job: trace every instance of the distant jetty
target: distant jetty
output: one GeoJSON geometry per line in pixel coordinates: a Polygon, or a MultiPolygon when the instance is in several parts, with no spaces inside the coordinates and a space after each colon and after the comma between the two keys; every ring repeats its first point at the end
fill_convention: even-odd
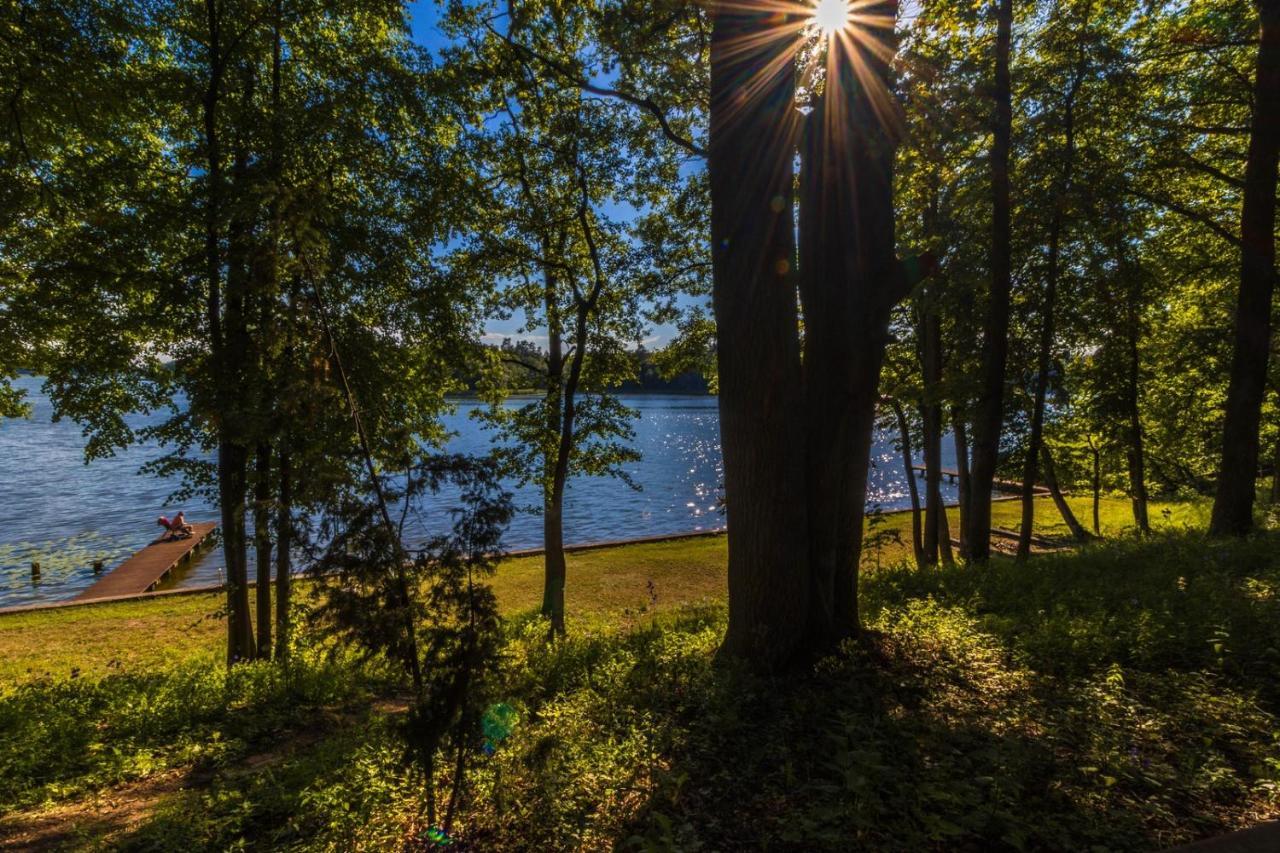
{"type": "Polygon", "coordinates": [[[198,553],[217,526],[217,522],[202,522],[192,524],[192,536],[181,539],[171,539],[167,533],[151,543],[75,597],[71,601],[86,601],[136,595],[151,591],[175,569],[188,562],[198,553]]]}

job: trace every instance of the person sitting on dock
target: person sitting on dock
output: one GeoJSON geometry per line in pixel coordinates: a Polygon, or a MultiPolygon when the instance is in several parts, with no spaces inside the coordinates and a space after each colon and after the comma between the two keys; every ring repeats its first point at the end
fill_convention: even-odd
{"type": "Polygon", "coordinates": [[[193,535],[193,529],[191,525],[185,521],[184,512],[180,511],[171,522],[166,516],[161,516],[157,519],[157,523],[164,527],[168,532],[166,536],[162,537],[165,541],[171,541],[188,538],[193,535]]]}

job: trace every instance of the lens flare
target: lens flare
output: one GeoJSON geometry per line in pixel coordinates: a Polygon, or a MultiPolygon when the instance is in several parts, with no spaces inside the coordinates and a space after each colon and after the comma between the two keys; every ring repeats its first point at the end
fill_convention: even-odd
{"type": "Polygon", "coordinates": [[[830,37],[844,30],[849,26],[853,14],[848,0],[818,0],[812,11],[811,18],[812,25],[818,29],[823,36],[830,37]]]}

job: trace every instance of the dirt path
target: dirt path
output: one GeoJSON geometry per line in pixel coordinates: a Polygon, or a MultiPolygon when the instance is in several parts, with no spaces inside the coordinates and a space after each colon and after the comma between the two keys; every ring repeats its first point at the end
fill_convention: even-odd
{"type": "Polygon", "coordinates": [[[40,810],[15,813],[0,819],[0,851],[42,851],[96,846],[134,830],[147,821],[163,800],[182,791],[207,785],[214,774],[185,768],[162,773],[116,788],[97,792],[89,797],[40,810]]]}
{"type": "Polygon", "coordinates": [[[159,773],[140,780],[46,808],[13,813],[0,818],[0,853],[73,849],[95,849],[127,836],[147,823],[164,801],[183,792],[207,788],[215,780],[261,772],[318,743],[336,730],[358,724],[370,714],[382,716],[404,713],[409,704],[403,697],[383,697],[358,712],[341,708],[319,708],[307,728],[285,733],[271,748],[248,755],[231,765],[216,770],[208,768],[180,768],[159,773]]]}

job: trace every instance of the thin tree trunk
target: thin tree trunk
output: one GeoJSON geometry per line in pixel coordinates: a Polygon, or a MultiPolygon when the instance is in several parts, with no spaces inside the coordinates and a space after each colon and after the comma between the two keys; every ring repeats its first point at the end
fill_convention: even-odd
{"type": "Polygon", "coordinates": [[[1140,426],[1133,417],[1128,430],[1131,442],[1127,452],[1129,470],[1131,501],[1135,525],[1141,535],[1150,534],[1147,493],[1145,487],[1145,461],[1142,435],[1140,426]]]}
{"type": "Polygon", "coordinates": [[[1074,514],[1066,500],[1059,486],[1051,453],[1047,445],[1042,444],[1040,450],[1045,481],[1054,502],[1064,522],[1069,529],[1073,538],[1078,541],[1085,541],[1090,537],[1074,514]]]}
{"type": "MultiPolygon", "coordinates": [[[[221,17],[216,0],[205,0],[208,35],[208,80],[203,100],[206,201],[205,241],[206,283],[206,314],[215,388],[215,404],[220,414],[227,408],[228,374],[222,324],[221,222],[222,216],[222,157],[218,127],[225,59],[221,48],[221,17]]],[[[231,442],[225,426],[220,426],[217,455],[218,482],[222,537],[227,560],[227,660],[230,665],[252,657],[252,639],[243,561],[244,547],[243,514],[245,461],[242,448],[231,442]]]]}
{"type": "Polygon", "coordinates": [[[282,661],[288,658],[290,635],[291,580],[292,516],[293,485],[292,480],[292,460],[287,437],[282,437],[278,466],[279,491],[276,518],[276,598],[275,602],[276,644],[275,654],[277,659],[282,661]]]}
{"type": "Polygon", "coordinates": [[[939,503],[939,509],[937,517],[938,529],[938,538],[941,561],[945,566],[953,566],[955,561],[951,544],[950,528],[947,516],[945,504],[939,503]]]}
{"type": "MultiPolygon", "coordinates": [[[[919,327],[921,374],[923,389],[921,413],[926,493],[924,560],[926,565],[936,565],[940,555],[944,564],[952,565],[954,561],[951,551],[950,533],[941,491],[941,460],[943,425],[942,392],[943,356],[942,324],[939,304],[942,287],[940,275],[935,271],[934,278],[926,287],[920,298],[919,327]]],[[[929,175],[929,200],[924,212],[924,231],[932,242],[939,238],[940,177],[936,170],[929,175]]]]}
{"type": "MultiPolygon", "coordinates": [[[[925,563],[922,536],[923,529],[921,513],[921,504],[915,480],[909,426],[902,406],[895,398],[885,397],[881,399],[888,403],[893,410],[899,433],[899,437],[905,477],[907,481],[911,506],[913,555],[918,568],[925,568],[925,563]]],[[[936,536],[936,526],[933,534],[936,536]]]]}
{"type": "MultiPolygon", "coordinates": [[[[246,309],[251,306],[253,211],[249,205],[239,204],[231,210],[227,241],[227,274],[223,317],[224,345],[219,429],[226,437],[230,459],[227,469],[230,480],[222,499],[231,501],[233,535],[224,534],[224,552],[227,563],[228,583],[235,589],[236,605],[228,617],[238,623],[236,629],[244,660],[257,657],[248,583],[246,505],[249,483],[248,467],[253,439],[252,419],[246,409],[253,407],[253,397],[245,394],[250,379],[253,342],[250,336],[246,309]]],[[[243,128],[237,128],[233,141],[232,174],[233,200],[238,202],[248,198],[253,189],[250,174],[250,153],[243,128]]],[[[243,69],[242,106],[252,100],[254,83],[252,74],[243,69]]]]}
{"type": "MultiPolygon", "coordinates": [[[[564,404],[564,362],[562,325],[558,297],[558,281],[554,271],[547,264],[543,270],[543,297],[548,333],[547,382],[544,402],[547,434],[556,436],[556,456],[543,460],[548,475],[544,485],[544,586],[541,614],[550,620],[550,635],[564,634],[564,594],[567,572],[563,538],[563,500],[564,482],[559,479],[559,450],[563,434],[564,404]]],[[[544,237],[541,244],[544,256],[549,257],[551,242],[544,237]]]]}
{"type": "Polygon", "coordinates": [[[1127,458],[1130,482],[1130,492],[1135,524],[1141,536],[1150,533],[1145,482],[1145,456],[1140,414],[1140,368],[1139,339],[1141,332],[1137,304],[1141,298],[1140,282],[1129,298],[1128,313],[1128,356],[1125,399],[1126,415],[1127,458]]]}
{"type": "Polygon", "coordinates": [[[350,383],[328,315],[319,285],[308,265],[307,272],[316,311],[329,352],[329,358],[336,370],[346,407],[356,433],[367,476],[387,533],[395,544],[396,555],[394,580],[397,600],[393,607],[402,614],[401,630],[402,634],[399,642],[401,661],[409,670],[415,700],[419,703],[425,701],[425,686],[416,625],[412,617],[411,603],[416,596],[405,569],[409,559],[390,512],[381,480],[378,475],[372,446],[360,415],[360,409],[350,383]]]}
{"type": "MultiPolygon", "coordinates": [[[[274,0],[272,22],[270,179],[272,184],[268,209],[270,250],[268,254],[265,291],[260,297],[264,305],[263,334],[269,329],[279,291],[281,218],[279,198],[282,190],[283,164],[283,133],[281,107],[281,75],[283,32],[283,1],[274,0]]],[[[280,437],[278,505],[276,509],[276,606],[274,618],[276,624],[275,653],[278,660],[287,658],[290,558],[291,490],[289,466],[291,462],[286,437],[280,437]]],[[[259,654],[265,658],[271,656],[271,583],[270,542],[265,532],[269,524],[269,507],[264,507],[262,522],[263,535],[258,548],[258,610],[259,654]]],[[[259,449],[259,506],[270,497],[269,471],[272,447],[260,444],[259,449]]],[[[286,334],[282,374],[288,376],[293,367],[292,318],[291,325],[286,334]]],[[[276,382],[272,390],[273,398],[266,401],[266,410],[277,406],[282,383],[276,382]]],[[[267,380],[270,372],[264,363],[263,378],[265,386],[271,387],[267,380]]]]}
{"type": "Polygon", "coordinates": [[[1217,487],[1209,531],[1216,535],[1247,535],[1254,527],[1253,515],[1259,455],[1259,428],[1271,339],[1272,299],[1276,275],[1275,250],[1277,163],[1280,150],[1280,0],[1255,0],[1261,21],[1254,85],[1254,103],[1241,216],[1242,254],[1239,291],[1235,317],[1234,344],[1223,431],[1223,447],[1217,487]]]}
{"type": "Polygon", "coordinates": [[[784,666],[793,659],[806,633],[811,592],[808,572],[796,570],[808,555],[805,491],[805,434],[798,414],[803,409],[794,281],[790,272],[795,259],[792,202],[794,128],[798,115],[793,105],[794,77],[789,39],[781,36],[768,1],[748,3],[717,2],[712,9],[709,173],[713,256],[713,304],[718,333],[719,409],[728,533],[729,623],[722,651],[765,668],[784,666]]]}
{"type": "Polygon", "coordinates": [[[564,383],[562,414],[552,477],[551,497],[544,529],[546,544],[546,576],[543,613],[550,619],[550,636],[564,635],[566,631],[565,616],[565,588],[567,572],[564,553],[562,524],[564,495],[574,444],[574,433],[576,426],[576,394],[579,389],[586,355],[590,348],[590,319],[605,284],[605,275],[600,260],[588,209],[589,204],[585,179],[580,170],[579,176],[582,199],[577,214],[594,273],[594,281],[587,296],[581,296],[575,288],[575,315],[573,353],[569,361],[569,371],[564,383]]]}
{"type": "Polygon", "coordinates": [[[549,632],[553,637],[565,634],[565,588],[567,576],[567,566],[563,540],[563,487],[553,489],[544,502],[544,588],[541,612],[550,622],[549,632]]]}
{"type": "Polygon", "coordinates": [[[228,664],[251,660],[255,655],[247,575],[245,516],[246,512],[247,466],[248,454],[245,446],[222,439],[218,449],[218,467],[223,547],[226,562],[228,605],[228,664]]]}
{"type": "Polygon", "coordinates": [[[968,539],[968,519],[971,500],[971,485],[969,469],[969,455],[966,426],[958,408],[952,408],[953,435],[957,469],[957,499],[959,515],[958,528],[958,548],[961,557],[967,560],[969,556],[968,539]]]}
{"type": "Polygon", "coordinates": [[[942,407],[939,399],[941,380],[941,323],[934,303],[935,295],[932,284],[924,297],[924,304],[921,314],[921,357],[923,392],[923,401],[920,407],[925,471],[925,515],[923,549],[924,565],[936,565],[940,551],[944,553],[944,561],[950,562],[950,548],[949,533],[943,533],[947,526],[941,492],[942,407]]]}
{"type": "Polygon", "coordinates": [[[995,60],[993,141],[990,155],[993,213],[990,260],[992,276],[988,313],[983,335],[981,380],[974,418],[972,462],[967,538],[968,555],[971,560],[986,561],[990,554],[991,502],[1003,423],[1003,409],[1011,293],[1010,204],[1011,83],[1010,78],[1011,31],[1013,16],[1013,0],[996,0],[997,31],[995,60]]]}
{"type": "Polygon", "coordinates": [[[1092,514],[1093,532],[1095,536],[1101,536],[1100,527],[1100,489],[1101,485],[1100,474],[1100,447],[1094,444],[1090,437],[1090,447],[1092,455],[1092,514]]]}
{"type": "Polygon", "coordinates": [[[1074,103],[1086,70],[1084,50],[1081,46],[1081,56],[1065,97],[1064,138],[1061,183],[1056,193],[1049,227],[1046,283],[1041,312],[1041,331],[1037,355],[1037,369],[1032,413],[1022,487],[1022,516],[1016,556],[1019,561],[1029,557],[1034,525],[1035,487],[1038,476],[1037,465],[1042,447],[1044,418],[1053,343],[1055,334],[1055,316],[1059,269],[1060,245],[1067,196],[1072,187],[1075,154],[1074,103]]]}
{"type": "Polygon", "coordinates": [[[941,531],[946,525],[944,516],[945,510],[941,495],[941,470],[940,466],[941,440],[940,406],[927,403],[920,407],[922,423],[922,452],[924,459],[925,508],[923,529],[922,558],[925,566],[937,565],[940,550],[944,548],[941,531]]]}
{"type": "Polygon", "coordinates": [[[272,450],[270,445],[259,444],[256,449],[254,495],[254,536],[256,556],[256,597],[257,657],[270,660],[272,652],[272,625],[271,578],[272,574],[271,511],[271,460],[272,450]]]}
{"type": "Polygon", "coordinates": [[[1275,444],[1273,451],[1273,466],[1270,496],[1270,504],[1275,505],[1280,504],[1280,439],[1278,439],[1275,444]]]}

